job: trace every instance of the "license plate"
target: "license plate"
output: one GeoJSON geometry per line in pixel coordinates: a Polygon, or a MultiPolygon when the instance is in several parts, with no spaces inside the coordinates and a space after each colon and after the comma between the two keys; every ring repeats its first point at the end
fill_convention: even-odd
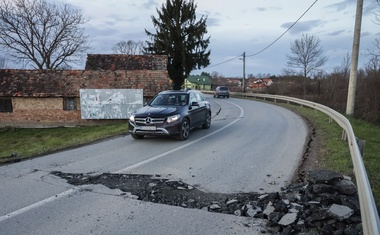
{"type": "Polygon", "coordinates": [[[156,126],[142,126],[141,129],[144,130],[155,131],[156,130],[156,126]]]}

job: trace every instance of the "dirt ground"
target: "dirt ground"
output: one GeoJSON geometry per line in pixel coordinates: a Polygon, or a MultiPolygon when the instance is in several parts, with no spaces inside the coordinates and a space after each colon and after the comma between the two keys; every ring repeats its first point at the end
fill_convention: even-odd
{"type": "Polygon", "coordinates": [[[319,136],[319,132],[316,129],[311,122],[306,119],[305,118],[305,122],[307,123],[309,131],[308,138],[306,141],[303,155],[298,170],[295,174],[293,178],[292,183],[299,182],[303,182],[308,172],[315,170],[322,169],[322,163],[323,159],[321,153],[322,150],[319,136]]]}

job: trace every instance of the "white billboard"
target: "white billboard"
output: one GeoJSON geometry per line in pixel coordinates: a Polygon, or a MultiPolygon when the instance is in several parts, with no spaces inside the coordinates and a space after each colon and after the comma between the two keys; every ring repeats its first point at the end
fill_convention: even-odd
{"type": "Polygon", "coordinates": [[[138,109],[143,106],[143,89],[80,89],[80,95],[81,117],[83,119],[129,119],[130,115],[138,109]]]}

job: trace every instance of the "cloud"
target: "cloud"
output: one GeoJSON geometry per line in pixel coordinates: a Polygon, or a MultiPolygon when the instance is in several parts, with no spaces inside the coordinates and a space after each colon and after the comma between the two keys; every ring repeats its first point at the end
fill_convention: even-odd
{"type": "Polygon", "coordinates": [[[273,11],[280,10],[282,9],[279,7],[257,7],[256,10],[260,12],[265,12],[275,10],[273,11]]]}
{"type": "MultiPolygon", "coordinates": [[[[356,12],[357,5],[357,1],[349,0],[345,0],[340,2],[326,6],[325,9],[329,9],[334,10],[339,12],[346,11],[346,13],[352,9],[355,9],[354,13],[355,12],[356,12]]],[[[379,8],[379,4],[374,0],[370,0],[372,1],[367,1],[363,3],[363,16],[366,16],[373,15],[375,11],[376,11],[380,12],[379,8]]]]}
{"type": "Polygon", "coordinates": [[[361,32],[361,38],[368,37],[369,37],[373,35],[369,32],[361,32]]]}
{"type": "Polygon", "coordinates": [[[351,8],[356,5],[356,1],[349,0],[345,0],[334,4],[328,5],[325,7],[323,8],[328,9],[334,9],[334,10],[339,12],[342,11],[346,10],[350,8],[351,8]]]}
{"type": "Polygon", "coordinates": [[[147,0],[147,1],[142,4],[142,5],[144,9],[148,9],[157,8],[159,5],[160,7],[160,3],[156,2],[158,1],[152,0],[147,0]]]}
{"type": "Polygon", "coordinates": [[[332,32],[327,34],[327,35],[332,36],[338,36],[344,33],[345,32],[347,31],[343,30],[336,30],[338,31],[334,31],[332,32]]]}
{"type": "Polygon", "coordinates": [[[207,18],[206,25],[207,23],[207,27],[215,27],[213,26],[217,27],[220,26],[220,19],[216,18],[207,18]]]}
{"type": "MultiPolygon", "coordinates": [[[[302,32],[306,32],[310,31],[315,28],[318,27],[323,24],[323,21],[319,20],[311,20],[307,21],[300,21],[298,22],[289,30],[290,34],[296,35],[302,32]]],[[[289,29],[294,23],[295,22],[288,22],[281,25],[281,27],[285,29],[289,29]]]]}
{"type": "Polygon", "coordinates": [[[380,14],[380,3],[377,3],[377,1],[373,0],[369,1],[368,1],[363,4],[363,16],[373,16],[376,14],[374,13],[380,14]]]}

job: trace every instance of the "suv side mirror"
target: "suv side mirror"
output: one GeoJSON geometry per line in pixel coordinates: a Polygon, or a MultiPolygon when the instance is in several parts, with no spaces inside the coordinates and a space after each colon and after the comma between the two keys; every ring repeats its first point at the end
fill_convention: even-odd
{"type": "Polygon", "coordinates": [[[199,103],[197,102],[193,102],[192,101],[191,106],[198,106],[199,108],[199,103]]]}

